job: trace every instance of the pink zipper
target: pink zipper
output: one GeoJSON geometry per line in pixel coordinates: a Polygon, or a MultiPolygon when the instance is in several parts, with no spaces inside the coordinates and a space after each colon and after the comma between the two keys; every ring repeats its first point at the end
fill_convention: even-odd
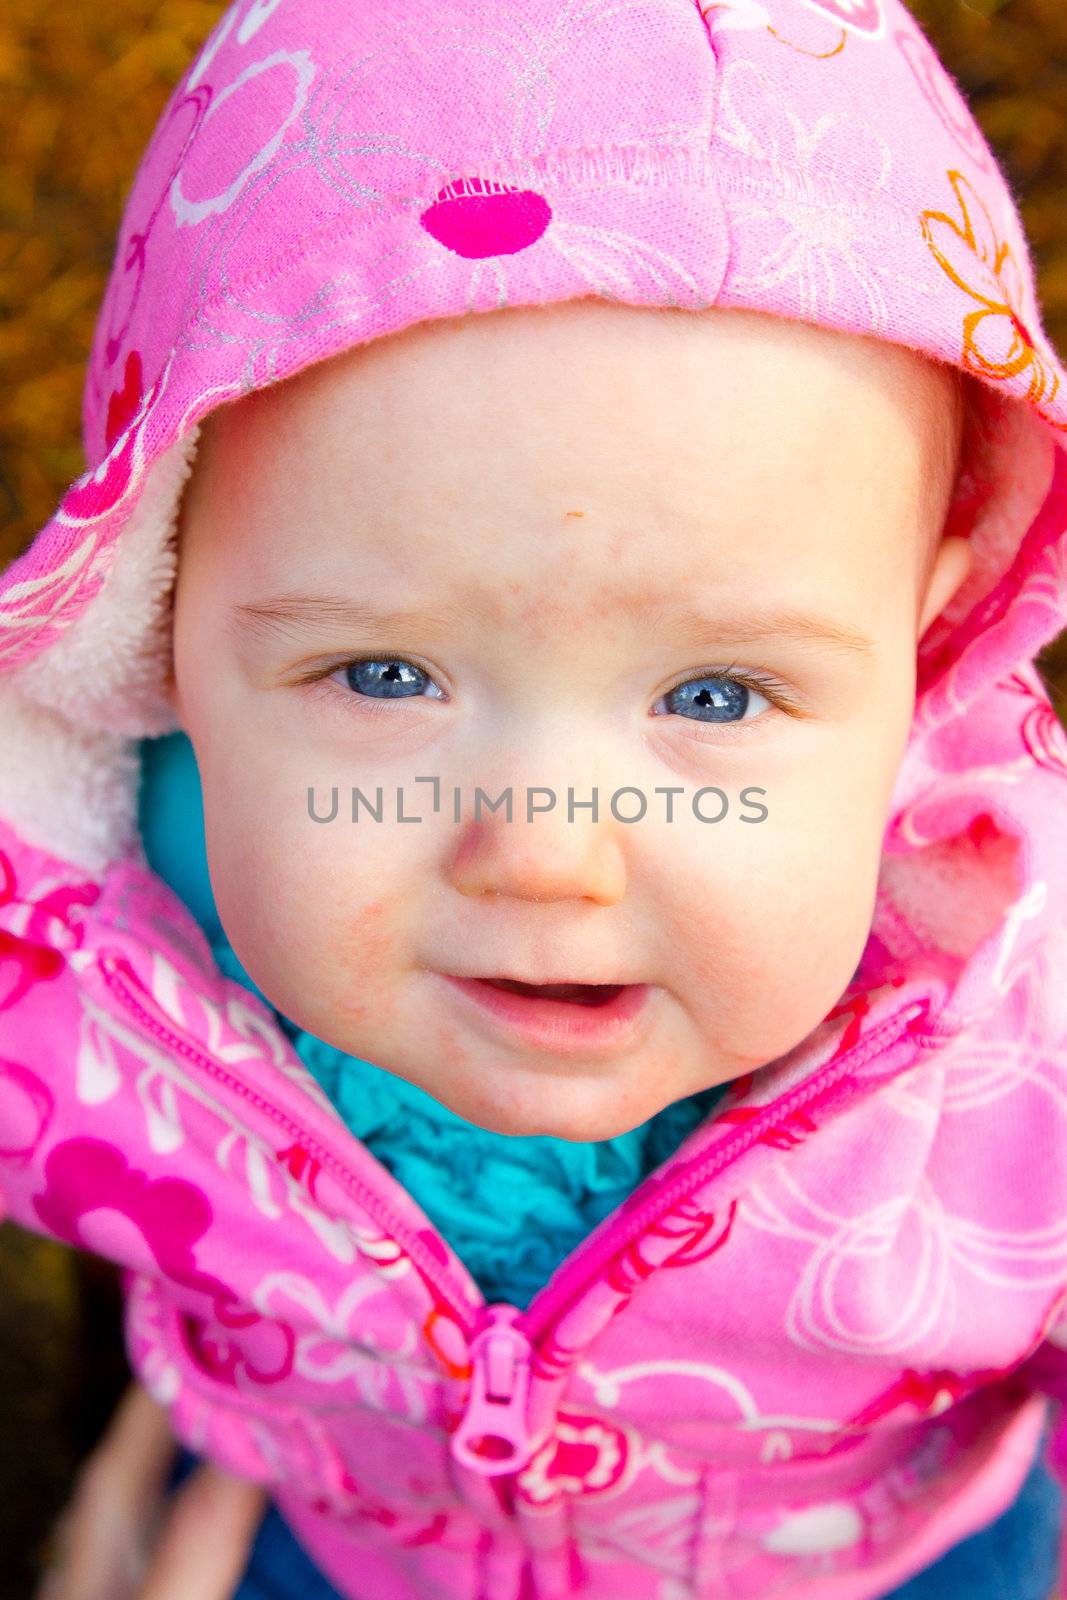
{"type": "Polygon", "coordinates": [[[930,1009],[928,1000],[909,1003],[832,1062],[831,1069],[767,1107],[765,1115],[755,1117],[731,1140],[723,1140],[708,1156],[610,1225],[594,1244],[579,1247],[524,1312],[508,1302],[477,1305],[442,1268],[437,1257],[327,1145],[159,1019],[157,1004],[122,952],[106,949],[97,957],[105,984],[151,1033],[266,1114],[331,1171],[411,1257],[451,1309],[468,1340],[472,1379],[463,1415],[451,1439],[451,1452],[462,1465],[488,1477],[522,1470],[534,1448],[528,1424],[528,1398],[536,1340],[557,1315],[619,1250],[721,1169],[733,1163],[770,1126],[817,1099],[827,1098],[856,1063],[912,1030],[913,1019],[930,1009]],[[145,999],[139,1001],[128,986],[138,989],[145,999]]]}
{"type": "Polygon", "coordinates": [[[464,1465],[490,1477],[519,1470],[528,1462],[532,1449],[527,1418],[527,1403],[531,1377],[533,1348],[527,1336],[515,1324],[523,1314],[512,1304],[502,1301],[487,1307],[488,1323],[471,1343],[472,1381],[465,1412],[450,1442],[453,1455],[464,1465]]]}
{"type": "Polygon", "coordinates": [[[474,1305],[453,1281],[421,1239],[412,1236],[387,1205],[328,1148],[294,1120],[160,1020],[156,1002],[121,951],[102,950],[97,961],[107,987],[153,1036],[265,1113],[333,1173],[417,1263],[449,1306],[468,1339],[472,1378],[464,1413],[451,1439],[451,1450],[459,1462],[487,1477],[520,1470],[534,1449],[527,1422],[527,1400],[532,1368],[532,1346],[526,1335],[512,1324],[522,1316],[518,1308],[503,1301],[490,1307],[474,1305]],[[131,991],[131,986],[141,992],[141,1001],[131,991]]]}
{"type": "Polygon", "coordinates": [[[122,952],[105,949],[97,959],[107,987],[117,995],[123,1007],[138,1017],[144,1027],[186,1059],[192,1059],[212,1077],[267,1114],[338,1179],[404,1248],[449,1305],[467,1338],[471,1339],[480,1324],[481,1306],[471,1302],[442,1268],[439,1260],[421,1239],[411,1235],[380,1197],[356,1176],[332,1150],[261,1095],[159,1019],[157,1004],[122,952]],[[131,984],[144,997],[141,1001],[126,987],[131,984]]]}
{"type": "Polygon", "coordinates": [[[835,1101],[852,1098],[848,1089],[836,1096],[832,1093],[855,1065],[913,1030],[914,1019],[930,1010],[930,1001],[913,1001],[870,1031],[817,1075],[768,1105],[765,1114],[756,1116],[731,1139],[724,1139],[699,1162],[684,1169],[675,1180],[653,1193],[644,1204],[632,1207],[623,1218],[610,1225],[595,1243],[583,1247],[559,1268],[551,1284],[537,1294],[523,1320],[524,1329],[533,1341],[554,1321],[559,1311],[576,1297],[579,1287],[591,1278],[627,1244],[644,1232],[660,1217],[722,1169],[737,1160],[751,1144],[757,1142],[767,1127],[787,1120],[796,1111],[819,1100],[835,1101]]]}

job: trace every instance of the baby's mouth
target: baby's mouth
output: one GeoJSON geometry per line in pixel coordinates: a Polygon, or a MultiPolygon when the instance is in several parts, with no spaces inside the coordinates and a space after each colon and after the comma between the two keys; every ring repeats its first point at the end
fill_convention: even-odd
{"type": "Polygon", "coordinates": [[[500,978],[486,978],[477,980],[492,987],[532,998],[566,1001],[585,1006],[598,1006],[608,1004],[628,986],[619,984],[611,985],[597,985],[561,983],[538,985],[500,978]]]}
{"type": "Polygon", "coordinates": [[[442,974],[448,984],[467,997],[494,1032],[557,1055],[618,1053],[635,1048],[635,1042],[648,1031],[654,1020],[651,1005],[655,987],[646,982],[602,984],[559,982],[538,984],[500,976],[469,978],[442,974]]]}

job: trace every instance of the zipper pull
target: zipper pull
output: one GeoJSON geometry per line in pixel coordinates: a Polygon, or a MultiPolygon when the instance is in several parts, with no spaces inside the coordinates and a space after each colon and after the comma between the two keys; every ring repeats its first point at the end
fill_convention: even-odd
{"type": "Polygon", "coordinates": [[[462,1464],[489,1477],[521,1470],[533,1452],[526,1417],[532,1347],[526,1336],[512,1324],[521,1314],[517,1307],[503,1301],[487,1308],[488,1322],[471,1342],[472,1380],[465,1412],[451,1440],[451,1452],[462,1464]]]}

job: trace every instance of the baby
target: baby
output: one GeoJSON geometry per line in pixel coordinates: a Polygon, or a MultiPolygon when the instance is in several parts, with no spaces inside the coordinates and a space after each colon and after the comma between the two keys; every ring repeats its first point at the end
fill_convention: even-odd
{"type": "Polygon", "coordinates": [[[744,311],[668,312],[587,301],[426,323],[236,402],[210,417],[184,504],[174,619],[174,706],[197,754],[212,888],[225,932],[249,976],[291,1020],[342,1050],[385,1066],[472,1122],[502,1133],[602,1141],[636,1127],[672,1102],[764,1066],[803,1040],[846,990],[870,931],[887,809],[914,710],[916,643],[967,575],[969,543],[942,533],[958,457],[962,403],[957,374],[901,347],[744,311]],[[307,786],[325,815],[330,787],[383,794],[382,819],[311,821],[307,786]],[[493,991],[497,977],[524,985],[599,985],[588,1005],[493,991]],[[474,789],[513,792],[513,809],[474,815],[474,789]],[[526,794],[536,787],[556,802],[526,819],[526,794]]]}
{"type": "MultiPolygon", "coordinates": [[[[108,1458],[137,1510],[174,1434],[183,1446],[171,1484],[205,1461],[270,1495],[261,1526],[185,1522],[212,1572],[149,1577],[145,1595],[235,1593],[242,1600],[647,1600],[935,1600],[1050,1600],[1060,1557],[1062,1492],[1044,1459],[1050,1401],[1067,1395],[1067,1131],[1060,1128],[1067,1021],[1051,977],[1063,952],[1065,742],[1032,659],[1067,621],[1067,378],[1042,333],[1025,243],[1007,185],[953,85],[898,0],[636,0],[632,6],[409,0],[381,11],[302,0],[238,0],[171,98],[132,191],[86,383],[87,472],[0,587],[0,879],[8,986],[0,994],[0,1186],[13,1219],[120,1263],[136,1392],[108,1458]]],[[[73,1561],[48,1600],[90,1600],[73,1561]]],[[[111,1558],[110,1600],[141,1592],[111,1558]]]]}

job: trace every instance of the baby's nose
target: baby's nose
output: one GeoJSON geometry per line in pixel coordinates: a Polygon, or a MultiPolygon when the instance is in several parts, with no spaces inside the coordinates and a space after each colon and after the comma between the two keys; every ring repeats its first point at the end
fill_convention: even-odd
{"type": "Polygon", "coordinates": [[[527,822],[525,809],[516,806],[511,822],[503,813],[471,821],[464,826],[451,863],[451,879],[462,894],[473,896],[493,894],[534,901],[585,900],[604,905],[617,904],[626,892],[626,865],[616,823],[568,817],[566,803],[557,800],[557,811],[536,814],[527,822]]]}

